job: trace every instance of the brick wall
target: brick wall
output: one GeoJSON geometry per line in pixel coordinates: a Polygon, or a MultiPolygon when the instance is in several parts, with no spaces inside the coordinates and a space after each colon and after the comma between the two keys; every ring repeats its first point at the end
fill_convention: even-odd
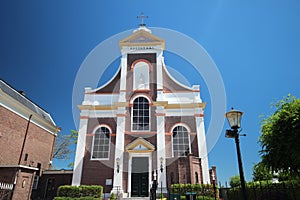
{"type": "MultiPolygon", "coordinates": [[[[0,159],[0,165],[17,165],[21,151],[21,149],[25,134],[28,121],[25,119],[1,106],[0,107],[0,150],[1,154],[0,159]]],[[[52,154],[52,148],[56,137],[45,130],[32,123],[30,123],[22,157],[20,164],[25,165],[31,165],[36,167],[37,163],[41,163],[42,169],[48,169],[52,154]],[[24,161],[25,154],[28,154],[27,161],[24,161]],[[34,163],[30,163],[31,160],[34,163]]]]}

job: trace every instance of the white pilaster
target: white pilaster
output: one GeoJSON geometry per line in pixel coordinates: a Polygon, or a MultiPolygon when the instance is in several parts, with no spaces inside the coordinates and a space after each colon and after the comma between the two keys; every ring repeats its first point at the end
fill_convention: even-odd
{"type": "Polygon", "coordinates": [[[126,84],[127,68],[127,54],[124,54],[121,59],[121,70],[120,85],[120,89],[119,102],[126,102],[126,84]]]}
{"type": "Polygon", "coordinates": [[[202,173],[203,179],[203,183],[205,184],[210,183],[209,171],[208,160],[207,150],[206,141],[205,131],[204,124],[204,119],[202,115],[196,115],[196,124],[197,136],[198,148],[199,156],[201,159],[202,173]]]}
{"type": "Polygon", "coordinates": [[[81,111],[80,118],[81,118],[80,121],[78,135],[76,151],[76,155],[75,159],[74,166],[72,181],[72,185],[75,186],[79,186],[81,182],[82,171],[84,155],[85,153],[85,149],[86,137],[88,118],[88,111],[81,111]]]}
{"type": "Polygon", "coordinates": [[[162,75],[163,61],[164,59],[162,55],[162,51],[159,55],[158,53],[157,60],[157,64],[156,62],[157,68],[157,90],[158,88],[157,95],[157,101],[163,101],[163,90],[162,92],[163,86],[163,73],[162,75]]]}
{"type": "Polygon", "coordinates": [[[158,106],[156,110],[157,124],[157,167],[158,175],[157,179],[159,187],[160,188],[161,186],[163,190],[163,194],[167,192],[166,181],[166,162],[165,143],[165,110],[163,106],[158,106]],[[162,167],[162,171],[161,173],[161,169],[162,167]]]}
{"type": "Polygon", "coordinates": [[[123,181],[123,163],[124,143],[124,139],[125,123],[125,119],[126,111],[125,107],[119,107],[117,113],[117,123],[116,140],[115,151],[114,166],[114,170],[113,187],[112,192],[115,193],[120,192],[118,193],[123,193],[123,187],[122,189],[123,181]],[[119,160],[119,166],[116,165],[118,165],[117,160],[119,160]]]}

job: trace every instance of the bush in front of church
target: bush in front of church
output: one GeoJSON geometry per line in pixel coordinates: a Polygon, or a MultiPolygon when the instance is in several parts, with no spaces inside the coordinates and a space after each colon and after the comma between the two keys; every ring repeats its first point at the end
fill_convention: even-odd
{"type": "Polygon", "coordinates": [[[103,187],[101,186],[92,185],[90,186],[84,185],[78,186],[74,186],[64,185],[66,186],[61,186],[58,188],[57,197],[54,198],[54,200],[91,200],[102,199],[103,187]]]}

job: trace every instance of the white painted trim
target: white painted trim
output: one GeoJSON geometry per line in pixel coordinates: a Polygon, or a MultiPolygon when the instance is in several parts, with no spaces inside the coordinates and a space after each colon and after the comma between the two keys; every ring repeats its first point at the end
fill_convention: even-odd
{"type": "MultiPolygon", "coordinates": [[[[114,163],[114,170],[113,185],[112,192],[116,193],[118,189],[119,186],[120,188],[119,192],[123,193],[123,166],[124,160],[123,162],[124,156],[124,141],[125,121],[125,116],[119,116],[118,118],[117,116],[117,121],[116,140],[115,148],[114,163]],[[120,159],[119,162],[120,163],[119,168],[119,172],[117,172],[117,166],[116,159],[118,158],[120,159]]],[[[117,113],[120,114],[124,114],[127,112],[126,111],[125,107],[119,107],[117,113]]]]}
{"type": "Polygon", "coordinates": [[[151,102],[152,103],[153,102],[152,99],[149,98],[149,96],[142,94],[137,93],[139,94],[132,96],[134,97],[130,99],[129,103],[132,104],[133,104],[134,100],[139,97],[143,97],[147,99],[149,102],[149,107],[151,102]]]}
{"type": "Polygon", "coordinates": [[[150,103],[152,102],[146,95],[140,94],[142,95],[138,95],[134,97],[134,98],[130,100],[132,102],[132,106],[134,101],[134,100],[140,97],[146,98],[148,100],[149,106],[149,129],[147,130],[133,130],[133,105],[131,108],[131,122],[130,120],[131,126],[130,124],[131,128],[131,132],[147,132],[151,131],[151,108],[150,103]]]}
{"type": "Polygon", "coordinates": [[[35,171],[39,170],[39,168],[33,167],[22,165],[0,165],[0,168],[22,168],[26,169],[35,170],[35,171]]]}
{"type": "MultiPolygon", "coordinates": [[[[16,89],[12,87],[8,84],[0,79],[0,81],[8,87],[13,91],[21,98],[33,105],[39,110],[43,111],[49,118],[50,119],[54,126],[56,126],[56,125],[52,118],[50,114],[43,109],[28,98],[27,98],[23,95],[22,95],[17,91],[16,90],[16,89]]],[[[21,106],[28,108],[25,105],[18,101],[17,100],[6,93],[0,88],[0,93],[2,93],[14,100],[18,102],[21,106]]]]}
{"type": "Polygon", "coordinates": [[[81,183],[83,164],[84,156],[85,152],[86,138],[87,127],[88,119],[80,119],[80,123],[79,127],[77,144],[75,158],[73,174],[72,183],[73,186],[79,186],[81,183]]]}
{"type": "Polygon", "coordinates": [[[210,179],[208,161],[208,156],[207,151],[206,140],[204,124],[204,118],[202,117],[196,117],[195,121],[196,123],[197,138],[198,146],[199,158],[201,158],[202,175],[204,184],[210,183],[210,179]]]}
{"type": "MultiPolygon", "coordinates": [[[[157,148],[156,169],[158,169],[157,180],[160,185],[162,184],[163,192],[164,193],[166,193],[166,154],[165,131],[165,116],[158,115],[156,121],[157,119],[157,148]],[[163,158],[163,164],[162,162],[163,168],[163,172],[160,171],[160,164],[161,166],[160,158],[163,158]]],[[[165,110],[163,106],[159,106],[157,107],[156,108],[156,114],[166,113],[165,112],[165,110]]]]}
{"type": "Polygon", "coordinates": [[[56,136],[59,131],[59,128],[57,127],[53,127],[53,125],[49,124],[46,120],[40,119],[41,117],[33,111],[19,103],[15,100],[12,98],[10,98],[10,104],[7,104],[7,101],[3,100],[3,102],[1,97],[0,100],[0,106],[4,106],[3,107],[17,115],[26,120],[28,120],[29,117],[32,113],[33,117],[30,122],[34,124],[44,130],[50,133],[51,134],[56,136]],[[49,128],[37,122],[37,120],[44,121],[45,125],[49,126],[49,128]],[[51,127],[53,130],[48,129],[51,127]],[[18,108],[19,106],[19,110],[18,108]]]}

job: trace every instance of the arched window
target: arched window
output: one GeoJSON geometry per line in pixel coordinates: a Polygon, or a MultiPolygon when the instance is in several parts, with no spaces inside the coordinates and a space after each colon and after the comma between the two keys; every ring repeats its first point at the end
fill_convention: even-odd
{"type": "Polygon", "coordinates": [[[136,90],[142,90],[149,89],[149,67],[148,63],[141,61],[140,61],[135,64],[133,69],[134,71],[133,89],[136,90]]]}
{"type": "Polygon", "coordinates": [[[144,97],[138,97],[133,101],[132,116],[132,130],[138,130],[143,131],[150,130],[150,114],[149,101],[144,97]]]}
{"type": "Polygon", "coordinates": [[[173,155],[174,157],[187,156],[190,152],[189,134],[187,128],[186,128],[183,126],[177,126],[173,129],[172,133],[173,137],[173,155]]]}
{"type": "Polygon", "coordinates": [[[95,134],[93,138],[93,146],[92,155],[92,159],[107,159],[109,158],[110,136],[110,131],[107,127],[103,126],[101,127],[99,127],[95,132],[95,134]]]}
{"type": "Polygon", "coordinates": [[[195,182],[198,183],[199,183],[199,181],[198,172],[195,172],[195,182]]]}

